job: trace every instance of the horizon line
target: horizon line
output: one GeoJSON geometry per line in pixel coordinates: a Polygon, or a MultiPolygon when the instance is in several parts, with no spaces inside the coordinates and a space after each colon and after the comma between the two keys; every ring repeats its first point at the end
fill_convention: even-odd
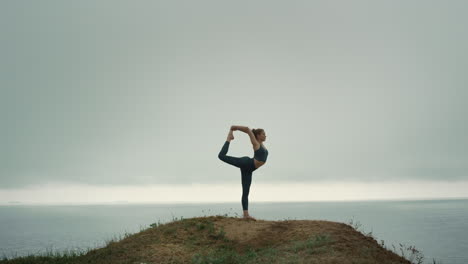
{"type": "MultiPolygon", "coordinates": [[[[78,202],[74,203],[27,203],[12,201],[5,203],[0,203],[0,206],[65,206],[100,205],[175,205],[188,204],[192,205],[199,204],[227,204],[240,203],[237,201],[223,201],[219,202],[197,201],[165,201],[137,202],[125,201],[107,202],[85,203],[78,202]]],[[[339,202],[363,202],[398,201],[402,202],[421,201],[429,201],[452,200],[468,200],[468,196],[466,197],[431,197],[409,198],[367,199],[359,199],[315,200],[308,200],[286,201],[272,201],[268,200],[260,201],[251,201],[250,204],[261,203],[316,203],[339,202]]]]}

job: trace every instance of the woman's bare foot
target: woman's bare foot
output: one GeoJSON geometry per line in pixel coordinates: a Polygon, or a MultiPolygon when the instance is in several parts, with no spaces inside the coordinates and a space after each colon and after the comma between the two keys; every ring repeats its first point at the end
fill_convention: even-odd
{"type": "Polygon", "coordinates": [[[233,132],[234,131],[230,130],[227,137],[227,141],[229,141],[229,142],[234,139],[233,132]]]}
{"type": "Polygon", "coordinates": [[[247,220],[252,220],[256,221],[256,219],[249,215],[248,210],[243,210],[243,218],[247,220]]]}
{"type": "Polygon", "coordinates": [[[249,215],[244,215],[243,218],[247,220],[251,220],[255,221],[257,220],[253,217],[249,215]]]}

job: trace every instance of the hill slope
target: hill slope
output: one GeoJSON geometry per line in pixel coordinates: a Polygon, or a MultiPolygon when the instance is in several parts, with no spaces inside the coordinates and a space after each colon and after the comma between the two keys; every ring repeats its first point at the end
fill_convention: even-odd
{"type": "Polygon", "coordinates": [[[375,239],[371,236],[363,234],[350,225],[336,222],[311,220],[255,221],[249,221],[239,218],[220,216],[211,216],[176,220],[165,224],[151,224],[151,227],[134,234],[127,235],[119,241],[109,241],[105,247],[70,255],[31,256],[6,260],[0,260],[0,263],[54,263],[58,264],[67,263],[110,263],[114,264],[125,263],[145,264],[154,263],[319,263],[323,264],[332,263],[348,264],[357,263],[407,263],[411,262],[379,245],[375,239]]]}
{"type": "Polygon", "coordinates": [[[344,263],[409,263],[411,262],[394,253],[380,246],[372,237],[363,235],[348,224],[326,221],[300,220],[268,221],[247,221],[240,218],[217,216],[177,220],[163,225],[152,224],[152,227],[133,235],[129,236],[118,242],[110,243],[107,247],[90,251],[77,259],[78,263],[84,263],[89,261],[93,263],[344,263]]]}

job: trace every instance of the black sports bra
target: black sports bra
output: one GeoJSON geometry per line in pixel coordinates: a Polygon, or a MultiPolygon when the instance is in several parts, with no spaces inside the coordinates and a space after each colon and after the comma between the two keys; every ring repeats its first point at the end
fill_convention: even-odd
{"type": "Polygon", "coordinates": [[[258,160],[259,161],[266,162],[268,154],[268,150],[267,149],[260,146],[260,148],[258,150],[254,151],[254,159],[258,160]]]}

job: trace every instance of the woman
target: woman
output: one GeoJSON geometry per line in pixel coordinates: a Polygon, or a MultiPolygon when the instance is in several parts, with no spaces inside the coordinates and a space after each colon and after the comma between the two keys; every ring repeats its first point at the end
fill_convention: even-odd
{"type": "Polygon", "coordinates": [[[267,159],[268,154],[268,150],[264,147],[263,142],[267,139],[263,129],[255,129],[251,130],[247,127],[243,126],[232,126],[228,134],[227,139],[222,148],[218,156],[220,160],[239,168],[241,171],[242,193],[241,201],[243,209],[243,217],[246,219],[257,220],[248,214],[248,198],[252,177],[253,171],[264,165],[267,159]],[[248,134],[254,149],[254,158],[251,158],[247,156],[241,157],[226,156],[230,143],[230,141],[234,139],[233,131],[239,130],[248,134]]]}

